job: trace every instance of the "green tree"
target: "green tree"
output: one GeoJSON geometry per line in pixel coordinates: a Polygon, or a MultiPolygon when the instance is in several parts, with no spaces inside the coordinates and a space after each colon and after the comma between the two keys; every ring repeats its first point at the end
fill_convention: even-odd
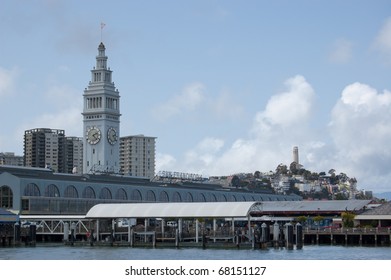
{"type": "Polygon", "coordinates": [[[346,227],[350,228],[354,227],[354,222],[355,214],[351,212],[346,211],[341,214],[341,215],[343,227],[346,227]]]}

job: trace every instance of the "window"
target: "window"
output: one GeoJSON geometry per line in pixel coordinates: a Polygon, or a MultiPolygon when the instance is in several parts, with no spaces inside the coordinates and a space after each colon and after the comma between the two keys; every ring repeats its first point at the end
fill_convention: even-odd
{"type": "Polygon", "coordinates": [[[138,190],[133,190],[131,194],[131,195],[130,199],[134,201],[141,201],[142,199],[141,192],[138,190]]]}
{"type": "Polygon", "coordinates": [[[24,192],[24,196],[40,196],[40,191],[37,185],[33,183],[29,183],[25,188],[24,192]]]}
{"type": "Polygon", "coordinates": [[[7,186],[2,186],[0,189],[0,207],[3,208],[12,208],[13,206],[13,196],[11,188],[7,186]]]}
{"type": "Polygon", "coordinates": [[[167,192],[163,191],[162,191],[159,196],[159,201],[162,202],[168,202],[169,200],[169,198],[167,192]]]}
{"type": "Polygon", "coordinates": [[[149,201],[153,202],[156,201],[156,196],[154,192],[150,190],[147,192],[147,195],[146,200],[149,201]]]}
{"type": "Polygon", "coordinates": [[[127,200],[127,196],[126,191],[122,188],[121,188],[117,190],[115,197],[115,199],[120,200],[127,200]]]}
{"type": "Polygon", "coordinates": [[[82,194],[82,198],[86,198],[95,199],[96,197],[95,192],[92,188],[92,187],[89,186],[84,189],[82,194]]]}
{"type": "Polygon", "coordinates": [[[173,195],[172,200],[174,202],[182,202],[182,200],[181,195],[177,192],[176,191],[173,195]]]}
{"type": "Polygon", "coordinates": [[[78,198],[78,193],[76,189],[73,185],[68,185],[70,186],[67,186],[64,192],[64,197],[73,198],[78,198]]]}
{"type": "Polygon", "coordinates": [[[112,199],[112,195],[109,189],[105,187],[100,191],[99,198],[102,199],[112,199]]]}
{"type": "Polygon", "coordinates": [[[56,185],[52,184],[51,184],[47,186],[45,190],[45,195],[43,196],[50,197],[60,197],[59,189],[58,189],[56,185]]]}

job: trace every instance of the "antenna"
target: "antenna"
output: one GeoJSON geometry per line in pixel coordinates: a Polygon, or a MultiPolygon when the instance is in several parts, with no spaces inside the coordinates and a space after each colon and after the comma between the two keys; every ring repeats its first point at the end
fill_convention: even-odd
{"type": "Polygon", "coordinates": [[[103,42],[103,28],[104,28],[106,24],[102,22],[101,23],[101,42],[103,42]]]}

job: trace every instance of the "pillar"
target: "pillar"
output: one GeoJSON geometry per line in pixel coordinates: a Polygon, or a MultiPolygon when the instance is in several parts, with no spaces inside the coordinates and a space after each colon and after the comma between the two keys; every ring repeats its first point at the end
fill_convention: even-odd
{"type": "Polygon", "coordinates": [[[196,243],[198,243],[199,239],[198,241],[199,237],[199,222],[197,218],[196,220],[196,243]]]}
{"type": "Polygon", "coordinates": [[[287,249],[293,249],[294,238],[293,237],[293,225],[290,223],[288,223],[284,226],[286,226],[286,245],[287,249]]]}
{"type": "Polygon", "coordinates": [[[303,246],[303,232],[302,225],[299,223],[297,223],[296,226],[296,247],[297,249],[301,249],[303,246]]]}

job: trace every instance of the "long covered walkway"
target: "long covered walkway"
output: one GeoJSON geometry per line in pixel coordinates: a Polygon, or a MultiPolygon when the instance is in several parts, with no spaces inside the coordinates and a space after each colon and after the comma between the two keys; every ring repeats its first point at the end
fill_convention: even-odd
{"type": "MultiPolygon", "coordinates": [[[[99,221],[110,219],[112,220],[112,233],[115,228],[114,221],[124,220],[128,227],[128,237],[126,238],[131,244],[134,240],[135,236],[140,236],[146,242],[148,238],[157,239],[161,241],[170,240],[177,242],[185,240],[192,240],[198,243],[205,233],[206,229],[210,233],[214,233],[209,237],[215,241],[219,239],[226,240],[234,240],[235,230],[235,224],[234,219],[245,219],[250,223],[251,213],[257,213],[262,210],[262,204],[259,202],[217,202],[213,203],[139,203],[117,204],[100,204],[92,207],[85,217],[87,219],[95,220],[97,226],[96,231],[101,232],[99,225],[99,221]],[[144,219],[144,225],[133,227],[129,219],[144,219]],[[150,220],[155,221],[154,230],[150,232],[150,220]],[[228,228],[227,223],[227,219],[230,220],[228,228]],[[204,222],[209,221],[209,226],[204,222]],[[157,228],[156,220],[159,224],[157,228]]],[[[247,231],[247,239],[251,241],[251,233],[247,231]]],[[[99,233],[96,236],[99,242],[99,233]]]]}

